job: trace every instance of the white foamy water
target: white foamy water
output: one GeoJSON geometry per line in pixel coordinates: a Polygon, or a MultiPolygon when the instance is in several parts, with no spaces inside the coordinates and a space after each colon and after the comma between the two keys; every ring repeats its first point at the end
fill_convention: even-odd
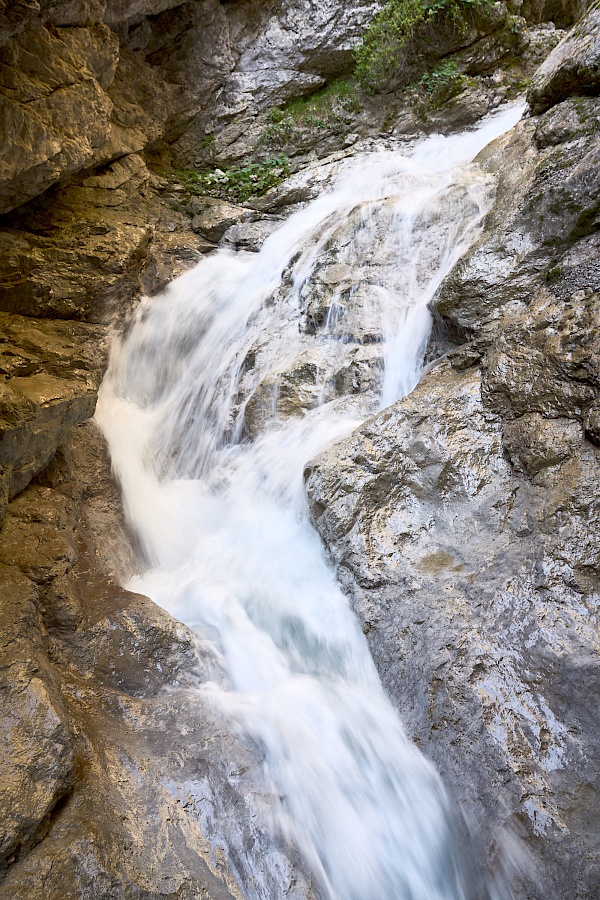
{"type": "MultiPolygon", "coordinates": [[[[468,163],[484,145],[518,121],[521,111],[512,108],[470,134],[426,139],[408,158],[397,150],[359,156],[343,164],[332,187],[274,232],[258,255],[221,250],[172,283],[162,296],[144,302],[124,342],[115,348],[99,400],[96,418],[108,439],[114,468],[122,487],[125,512],[145,554],[147,569],[127,586],[148,596],[215,644],[227,673],[230,688],[206,687],[264,750],[267,777],[280,800],[272,815],[312,868],[322,897],[350,900],[452,900],[465,897],[444,789],[435,770],[409,740],[383,691],[365,640],[308,519],[302,476],[304,465],[333,441],[349,433],[365,415],[409,392],[417,383],[431,322],[427,305],[445,275],[473,240],[493,195],[490,179],[468,163]],[[280,410],[285,370],[306,352],[319,359],[308,399],[283,420],[280,410]],[[351,291],[332,286],[327,316],[309,335],[301,325],[324,264],[352,273],[351,291]],[[339,367],[367,346],[374,349],[376,387],[346,396],[337,389],[339,367]],[[265,384],[275,385],[272,405],[263,403],[254,441],[244,437],[249,398],[265,384]],[[355,335],[362,329],[377,335],[371,344],[355,335]]],[[[261,897],[257,888],[242,884],[246,897],[261,897]]]]}

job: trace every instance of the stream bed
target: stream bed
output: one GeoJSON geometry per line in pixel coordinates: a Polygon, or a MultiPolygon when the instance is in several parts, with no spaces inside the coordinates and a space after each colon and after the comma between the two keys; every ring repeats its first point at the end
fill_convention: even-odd
{"type": "MultiPolygon", "coordinates": [[[[128,521],[139,544],[143,568],[126,586],[149,597],[212,644],[226,677],[198,687],[257,743],[265,758],[265,776],[276,797],[269,826],[296,847],[313,875],[317,896],[334,900],[457,900],[468,896],[460,848],[456,846],[453,813],[439,775],[410,740],[382,688],[365,639],[309,519],[303,483],[304,466],[331,443],[344,437],[371,415],[409,393],[419,381],[431,326],[428,304],[444,278],[475,239],[494,196],[494,181],[471,161],[485,145],[519,121],[522,110],[516,107],[495,114],[476,130],[448,137],[432,136],[413,148],[358,154],[338,164],[321,196],[294,214],[268,238],[259,254],[221,249],[172,283],[162,295],[143,301],[124,340],[114,347],[95,416],[108,441],[128,521]]],[[[262,896],[249,884],[239,885],[245,897],[262,896]]]]}

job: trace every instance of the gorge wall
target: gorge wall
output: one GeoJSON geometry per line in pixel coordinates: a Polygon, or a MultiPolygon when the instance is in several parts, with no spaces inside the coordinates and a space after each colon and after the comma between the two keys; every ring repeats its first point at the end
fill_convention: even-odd
{"type": "MultiPolygon", "coordinates": [[[[117,582],[137,564],[92,415],[110,338],[124,327],[141,292],[153,293],[223,240],[253,250],[287,212],[319,190],[310,168],[318,158],[336,158],[373,134],[410,135],[467,125],[527,88],[531,116],[484,152],[483,163],[498,179],[497,199],[480,240],[442,286],[435,303],[436,327],[430,357],[439,356],[414,393],[310,465],[306,479],[313,515],[369,640],[374,660],[411,736],[439,768],[468,825],[483,868],[495,869],[516,849],[506,876],[520,898],[595,898],[600,890],[598,851],[598,647],[600,374],[598,240],[600,15],[596,5],[565,35],[584,8],[560,2],[500,4],[458,38],[451,29],[428,63],[452,54],[461,90],[433,98],[417,70],[386,94],[332,106],[324,120],[290,114],[286,105],[352,73],[354,48],[377,9],[377,3],[139,0],[0,1],[0,323],[0,514],[1,642],[0,897],[236,897],[245,883],[261,897],[316,897],[309,874],[283,838],[275,849],[258,823],[267,805],[259,750],[190,697],[197,680],[220,678],[217,662],[191,633],[143,597],[125,592],[117,582]],[[280,152],[297,175],[244,202],[190,193],[181,172],[265,161],[280,152]]],[[[302,373],[293,372],[295,413],[301,409],[302,373]]]]}

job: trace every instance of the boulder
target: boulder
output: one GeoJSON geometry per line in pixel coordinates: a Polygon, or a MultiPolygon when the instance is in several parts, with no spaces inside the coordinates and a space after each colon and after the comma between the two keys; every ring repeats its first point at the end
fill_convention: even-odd
{"type": "Polygon", "coordinates": [[[543,63],[533,77],[527,96],[532,112],[537,115],[573,95],[590,94],[594,95],[600,93],[600,8],[594,3],[588,12],[556,47],[543,63]]]}
{"type": "Polygon", "coordinates": [[[234,205],[224,201],[215,201],[207,199],[205,203],[205,209],[192,218],[192,229],[208,240],[214,242],[218,242],[227,230],[232,226],[244,221],[249,215],[248,210],[242,207],[234,205]]]}
{"type": "Polygon", "coordinates": [[[223,236],[223,243],[237,250],[247,250],[253,252],[258,252],[261,248],[264,242],[270,235],[274,231],[282,224],[281,220],[273,219],[265,219],[257,222],[244,222],[231,225],[226,231],[223,236]]]}

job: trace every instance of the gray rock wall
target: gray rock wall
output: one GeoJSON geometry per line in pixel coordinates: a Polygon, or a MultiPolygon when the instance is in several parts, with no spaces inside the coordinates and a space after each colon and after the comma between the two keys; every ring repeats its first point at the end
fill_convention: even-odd
{"type": "MultiPolygon", "coordinates": [[[[600,258],[598,252],[598,162],[600,107],[585,74],[569,88],[569,98],[517,126],[483,153],[480,160],[499,176],[498,194],[481,239],[449,276],[433,304],[440,328],[461,345],[432,367],[414,392],[313,462],[307,470],[307,488],[315,523],[338,566],[339,576],[360,618],[381,676],[413,738],[438,765],[466,823],[465,834],[481,867],[510,882],[515,896],[548,900],[598,896],[599,731],[600,447],[597,428],[600,391],[600,258]]],[[[554,82],[576,39],[589,47],[583,22],[534,77],[531,95],[534,107],[543,85],[554,82]]],[[[596,9],[587,18],[593,35],[596,9]]]]}

